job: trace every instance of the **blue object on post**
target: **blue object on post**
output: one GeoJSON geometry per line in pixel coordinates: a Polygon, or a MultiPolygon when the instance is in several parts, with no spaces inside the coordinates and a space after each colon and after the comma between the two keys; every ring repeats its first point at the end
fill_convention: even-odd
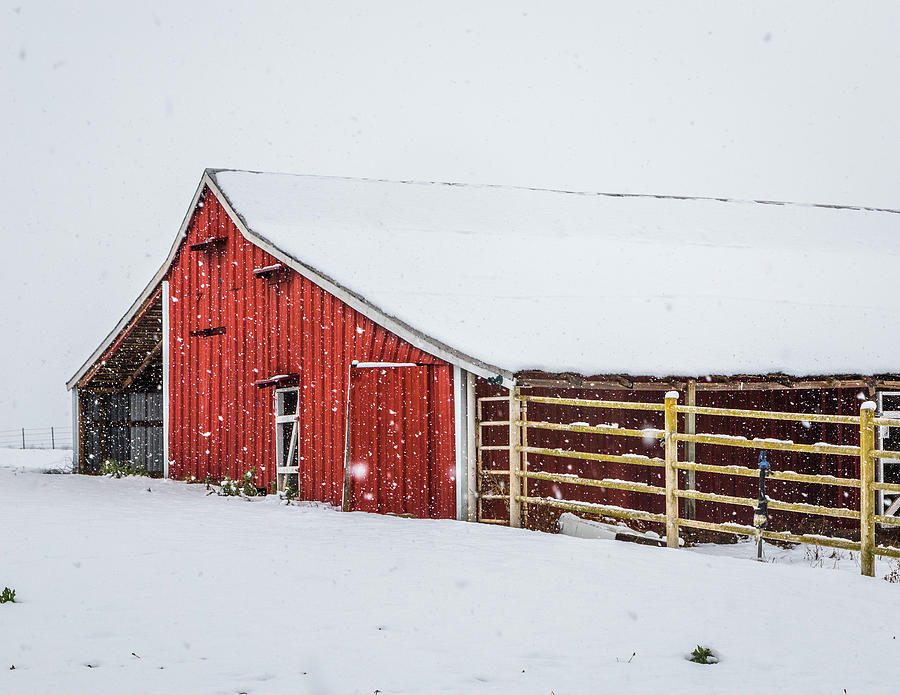
{"type": "MultiPolygon", "coordinates": [[[[767,459],[765,451],[761,451],[759,459],[759,490],[758,503],[754,512],[753,525],[759,531],[766,529],[768,524],[768,500],[766,495],[765,484],[766,476],[770,470],[770,465],[767,459]]],[[[762,536],[757,533],[757,559],[762,561],[762,536]]]]}

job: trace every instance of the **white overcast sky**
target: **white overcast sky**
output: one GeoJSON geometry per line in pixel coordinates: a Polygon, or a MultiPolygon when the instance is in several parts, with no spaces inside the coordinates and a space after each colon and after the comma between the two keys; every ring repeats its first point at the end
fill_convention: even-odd
{"type": "Polygon", "coordinates": [[[117,321],[164,259],[204,166],[371,177],[481,182],[589,190],[751,197],[900,207],[900,98],[900,3],[756,2],[199,2],[81,2],[1,2],[0,7],[0,197],[2,205],[0,388],[0,428],[69,423],[69,400],[63,384],[117,321]]]}

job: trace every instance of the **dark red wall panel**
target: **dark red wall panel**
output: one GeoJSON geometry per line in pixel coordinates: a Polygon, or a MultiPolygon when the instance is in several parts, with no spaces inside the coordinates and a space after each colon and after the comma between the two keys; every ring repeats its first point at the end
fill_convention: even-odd
{"type": "MultiPolygon", "coordinates": [[[[808,413],[858,414],[862,397],[858,389],[830,389],[786,390],[760,391],[698,391],[697,404],[701,406],[808,413]]],[[[849,425],[753,420],[702,415],[696,417],[696,432],[760,438],[777,438],[806,444],[825,442],[856,446],[859,442],[858,428],[849,425]]],[[[528,435],[530,446],[616,454],[633,453],[664,459],[664,448],[660,440],[530,429],[528,435]]],[[[613,424],[634,429],[663,428],[662,412],[572,407],[531,403],[528,410],[528,420],[570,423],[613,424]]],[[[664,487],[664,468],[586,461],[529,454],[529,469],[558,473],[573,473],[583,477],[621,479],[664,487]]],[[[529,495],[593,502],[664,513],[664,497],[635,492],[594,488],[535,480],[529,481],[529,495]]],[[[858,489],[769,480],[766,493],[773,500],[859,509],[858,489]]],[[[859,460],[853,457],[772,451],[766,453],[773,470],[859,478],[859,460]]],[[[816,517],[791,512],[771,510],[769,527],[775,530],[853,529],[859,525],[853,520],[816,517]]],[[[697,490],[756,499],[758,491],[757,479],[698,472],[696,478],[697,490]]],[[[757,468],[759,450],[697,444],[696,459],[699,463],[757,468]]],[[[527,389],[532,395],[663,403],[663,392],[527,389]]],[[[697,518],[702,521],[752,523],[753,510],[749,507],[696,501],[697,518]]],[[[488,468],[507,469],[506,452],[484,452],[488,468]]],[[[505,444],[507,435],[505,428],[486,428],[484,444],[505,444]]],[[[487,419],[506,419],[506,404],[485,404],[487,419]]],[[[490,516],[502,516],[506,513],[501,503],[484,504],[490,516]]],[[[479,379],[478,396],[493,395],[498,391],[479,379]]],[[[684,415],[679,416],[679,431],[685,432],[684,415]]],[[[686,472],[680,473],[680,486],[685,487],[686,472]]],[[[678,458],[684,459],[683,443],[678,458]]],[[[680,501],[682,514],[685,500],[680,501]]]]}
{"type": "MultiPolygon", "coordinates": [[[[276,259],[244,238],[213,194],[205,191],[193,215],[186,238],[168,274],[170,285],[170,476],[178,478],[235,477],[255,467],[259,486],[275,480],[274,412],[272,390],[255,387],[252,382],[279,374],[298,374],[300,391],[300,497],[341,504],[347,383],[351,362],[409,362],[440,365],[447,364],[407,343],[297,273],[287,270],[266,280],[255,276],[253,270],[277,264],[276,259]],[[213,237],[226,240],[198,251],[188,247],[213,237]],[[202,335],[198,331],[224,328],[220,335],[202,335]]],[[[452,371],[444,369],[449,376],[433,386],[440,391],[435,418],[453,423],[452,371]]],[[[455,460],[453,437],[435,455],[455,460]]],[[[454,500],[454,490],[440,492],[454,500]]]]}

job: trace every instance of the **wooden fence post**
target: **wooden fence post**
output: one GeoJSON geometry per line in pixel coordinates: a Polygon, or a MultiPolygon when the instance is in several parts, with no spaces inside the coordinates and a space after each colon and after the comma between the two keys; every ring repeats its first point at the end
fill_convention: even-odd
{"type": "MultiPolygon", "coordinates": [[[[687,406],[696,406],[696,379],[691,379],[687,381],[685,397],[687,406]]],[[[696,517],[696,500],[691,498],[685,498],[685,515],[687,519],[694,520],[696,517]]],[[[685,417],[685,428],[687,434],[696,434],[696,413],[688,413],[685,417]]],[[[696,463],[696,446],[695,442],[685,442],[685,460],[692,463],[696,463]]],[[[696,470],[688,470],[686,473],[686,488],[689,490],[696,490],[696,470]]]]}
{"type": "Polygon", "coordinates": [[[860,412],[860,552],[861,575],[873,577],[875,573],[875,557],[874,490],[873,486],[874,478],[874,425],[873,420],[876,407],[875,402],[867,401],[861,405],[860,412]]]}
{"type": "Polygon", "coordinates": [[[521,513],[521,504],[518,499],[521,495],[521,479],[519,475],[521,454],[518,448],[520,444],[520,427],[518,423],[521,416],[521,403],[518,399],[520,394],[519,386],[510,388],[509,411],[509,526],[513,528],[521,528],[522,524],[521,513]]]}
{"type": "MultiPolygon", "coordinates": [[[[520,442],[523,449],[528,447],[528,401],[521,401],[520,414],[521,420],[523,424],[520,431],[520,442]]],[[[529,511],[527,502],[523,502],[521,506],[521,522],[523,527],[528,528],[528,515],[529,511]]],[[[528,470],[528,458],[527,451],[522,450],[520,458],[520,465],[522,473],[527,474],[528,470]]],[[[528,475],[521,477],[521,492],[523,497],[527,498],[529,496],[528,475]]]]}
{"type": "Polygon", "coordinates": [[[678,391],[670,391],[665,394],[665,440],[665,476],[666,518],[666,532],[667,548],[679,548],[678,529],[678,499],[676,495],[677,485],[677,441],[673,438],[677,431],[677,413],[675,409],[678,401],[678,391]]]}

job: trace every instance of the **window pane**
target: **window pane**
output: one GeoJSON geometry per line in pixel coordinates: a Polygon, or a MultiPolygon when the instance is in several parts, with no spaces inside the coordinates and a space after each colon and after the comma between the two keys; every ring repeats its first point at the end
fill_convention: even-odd
{"type": "Polygon", "coordinates": [[[282,459],[279,463],[279,466],[284,466],[293,465],[295,464],[288,463],[287,459],[290,445],[293,423],[279,423],[278,426],[281,443],[281,453],[282,459]]]}
{"type": "Polygon", "coordinates": [[[893,394],[889,395],[885,394],[882,397],[882,411],[900,411],[900,394],[893,394]]]}
{"type": "Polygon", "coordinates": [[[280,414],[297,414],[298,400],[298,391],[294,390],[289,391],[282,392],[282,410],[280,414]]]}
{"type": "MultiPolygon", "coordinates": [[[[884,478],[884,482],[895,484],[900,483],[900,465],[885,462],[883,470],[884,478]]],[[[884,493],[887,495],[892,493],[884,493]]]]}
{"type": "Polygon", "coordinates": [[[896,427],[892,427],[888,429],[883,441],[883,445],[885,449],[895,451],[900,450],[900,428],[896,427]]]}
{"type": "Polygon", "coordinates": [[[299,465],[299,443],[295,442],[293,454],[289,465],[296,467],[299,465]]]}

